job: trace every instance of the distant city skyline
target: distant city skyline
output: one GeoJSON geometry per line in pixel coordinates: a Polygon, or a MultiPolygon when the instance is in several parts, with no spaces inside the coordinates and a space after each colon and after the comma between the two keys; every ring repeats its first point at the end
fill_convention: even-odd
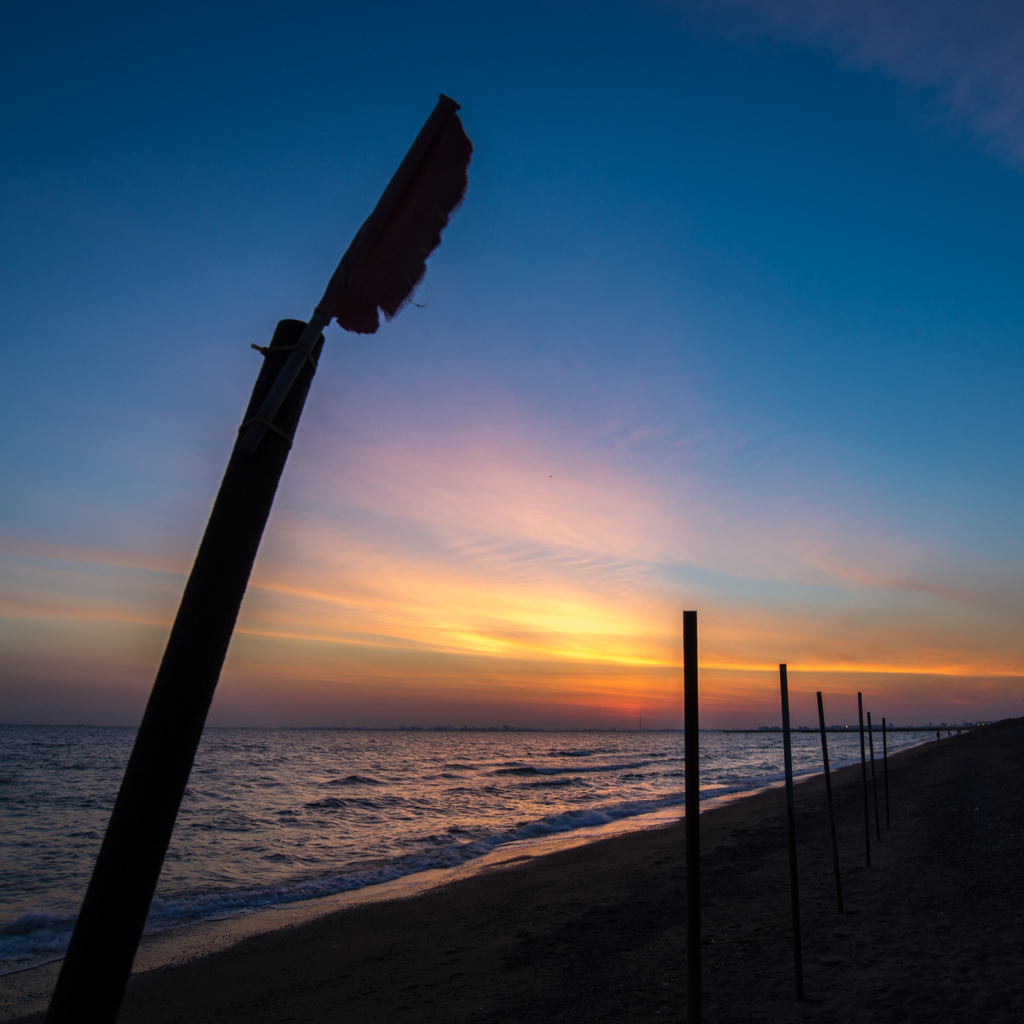
{"type": "Polygon", "coordinates": [[[370,339],[331,328],[208,721],[215,725],[393,726],[414,721],[562,728],[681,725],[681,610],[699,610],[703,725],[753,728],[778,718],[778,662],[789,664],[794,721],[815,722],[814,691],[824,691],[828,721],[856,721],[856,692],[875,713],[904,721],[1003,719],[1024,710],[1024,473],[1024,292],[1024,67],[1017,52],[1024,12],[1004,2],[835,5],[824,0],[495,5],[199,4],[22,7],[5,18],[0,206],[5,365],[0,387],[6,459],[0,519],[0,722],[128,724],[138,721],[257,368],[278,319],[307,317],[337,261],[442,90],[456,99],[475,151],[466,195],[412,305],[370,339]]]}

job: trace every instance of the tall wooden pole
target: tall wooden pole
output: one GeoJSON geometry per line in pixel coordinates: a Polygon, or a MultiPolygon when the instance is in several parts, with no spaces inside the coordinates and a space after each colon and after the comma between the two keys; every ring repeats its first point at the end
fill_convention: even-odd
{"type": "Polygon", "coordinates": [[[858,692],[858,705],[859,725],[860,747],[864,818],[866,866],[871,868],[870,829],[870,823],[868,789],[865,751],[864,720],[862,694],[858,692]]]}
{"type": "MultiPolygon", "coordinates": [[[[308,360],[255,453],[241,452],[236,443],[183,596],[61,970],[46,1018],[47,1024],[112,1024],[116,1019],[180,805],[252,567],[315,369],[308,360]]],[[[279,323],[257,379],[243,422],[255,414],[307,324],[285,319],[279,323]]],[[[318,358],[324,340],[321,334],[313,347],[313,359],[318,358]]]]}
{"type": "Polygon", "coordinates": [[[883,716],[882,725],[883,751],[883,764],[884,786],[885,797],[886,819],[887,828],[891,828],[890,817],[889,784],[887,757],[887,733],[886,718],[883,716]]]}
{"type": "Polygon", "coordinates": [[[684,701],[684,743],[686,850],[687,934],[687,1002],[688,1024],[698,1024],[701,1020],[702,980],[701,961],[700,870],[700,822],[698,668],[697,611],[683,611],[684,701]]]}
{"type": "Polygon", "coordinates": [[[392,318],[410,297],[466,188],[472,146],[457,115],[459,104],[442,94],[373,210],[344,254],[308,324],[290,320],[280,322],[270,347],[259,349],[265,357],[181,603],[129,761],[46,1018],[48,1024],[112,1024],[117,1015],[205,721],[276,490],[323,343],[322,329],[333,319],[345,330],[372,335],[379,327],[379,311],[392,318]]]}
{"type": "Polygon", "coordinates": [[[830,769],[825,722],[821,692],[817,692],[817,701],[824,770],[832,849],[834,872],[838,910],[839,915],[844,913],[839,856],[830,769]]]}
{"type": "Polygon", "coordinates": [[[881,838],[877,781],[873,740],[872,716],[870,712],[867,713],[872,786],[874,807],[874,815],[876,827],[876,837],[879,842],[881,838]]]}
{"type": "Polygon", "coordinates": [[[797,999],[804,1000],[802,961],[802,951],[795,823],[794,789],[792,763],[790,714],[788,694],[787,665],[779,664],[780,680],[787,819],[794,960],[795,986],[797,999]]]}

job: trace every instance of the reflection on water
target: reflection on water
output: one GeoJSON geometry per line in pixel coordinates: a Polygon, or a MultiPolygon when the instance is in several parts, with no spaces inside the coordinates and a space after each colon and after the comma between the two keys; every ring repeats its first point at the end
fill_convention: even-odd
{"type": "MultiPolygon", "coordinates": [[[[430,868],[456,865],[510,841],[595,826],[683,803],[683,738],[679,732],[470,732],[208,729],[204,735],[151,912],[151,926],[224,915],[271,904],[329,895],[430,868]]],[[[62,951],[88,878],[134,737],[130,728],[0,726],[0,806],[5,824],[0,839],[0,961],[62,951]]],[[[702,797],[754,789],[782,778],[781,733],[704,733],[701,738],[702,797]]],[[[821,770],[820,742],[816,733],[793,733],[794,769],[800,774],[821,770]]],[[[860,758],[857,734],[829,734],[831,760],[834,767],[860,758]]],[[[929,738],[928,733],[891,733],[890,751],[929,738]]]]}

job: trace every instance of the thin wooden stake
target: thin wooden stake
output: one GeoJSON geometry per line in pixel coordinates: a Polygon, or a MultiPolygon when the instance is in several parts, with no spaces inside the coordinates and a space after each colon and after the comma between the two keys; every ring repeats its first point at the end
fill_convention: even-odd
{"type": "Polygon", "coordinates": [[[877,783],[873,741],[872,717],[870,712],[867,713],[872,785],[877,841],[881,839],[877,783]]]}
{"type": "Polygon", "coordinates": [[[685,784],[686,856],[687,920],[687,1002],[688,1024],[699,1024],[701,1017],[702,982],[701,959],[700,886],[699,741],[697,611],[684,611],[683,615],[685,784]]]}
{"type": "Polygon", "coordinates": [[[830,771],[830,766],[821,692],[817,692],[817,699],[826,791],[829,817],[834,871],[838,911],[839,915],[844,913],[839,856],[837,838],[830,771]]]}
{"type": "Polygon", "coordinates": [[[887,760],[887,731],[886,718],[883,716],[882,725],[883,747],[883,767],[884,783],[886,818],[887,829],[891,827],[890,818],[889,783],[887,760]]]}
{"type": "Polygon", "coordinates": [[[797,1000],[804,1000],[803,982],[797,854],[796,844],[790,718],[788,692],[787,665],[779,664],[781,697],[784,764],[786,796],[791,898],[795,983],[797,1000]]]}
{"type": "Polygon", "coordinates": [[[858,704],[860,748],[864,814],[865,846],[866,866],[871,868],[870,831],[870,823],[867,774],[865,754],[864,725],[864,718],[862,700],[862,694],[858,692],[858,704]]]}

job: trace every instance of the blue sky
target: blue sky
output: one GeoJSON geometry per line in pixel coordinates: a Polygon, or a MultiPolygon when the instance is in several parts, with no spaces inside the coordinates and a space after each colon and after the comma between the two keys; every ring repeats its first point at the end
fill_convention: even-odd
{"type": "Polygon", "coordinates": [[[730,1],[726,3],[385,4],[109,5],[99,14],[64,4],[8,10],[4,16],[0,252],[6,371],[0,384],[7,452],[1,522],[0,684],[14,720],[132,721],[141,707],[260,358],[247,346],[266,343],[278,318],[305,316],[441,90],[457,99],[475,150],[467,195],[411,307],[369,340],[332,329],[213,712],[224,723],[394,724],[396,698],[420,721],[614,724],[641,709],[651,723],[674,724],[678,610],[702,610],[709,723],[759,722],[775,706],[770,665],[789,660],[795,691],[869,692],[897,718],[992,717],[1016,712],[1024,669],[1021,641],[1022,257],[1024,114],[1016,105],[1023,18],[1012,6],[730,1]]]}

